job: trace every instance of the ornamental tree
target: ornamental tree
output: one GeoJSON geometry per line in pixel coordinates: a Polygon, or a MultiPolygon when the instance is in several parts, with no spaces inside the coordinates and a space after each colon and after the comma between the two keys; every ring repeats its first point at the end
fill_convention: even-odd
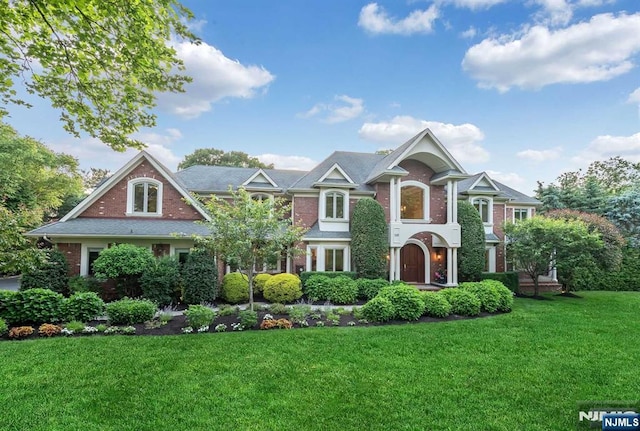
{"type": "Polygon", "coordinates": [[[203,204],[211,220],[202,222],[211,232],[206,237],[198,236],[196,240],[214,251],[218,257],[226,261],[234,261],[239,271],[247,275],[249,283],[249,302],[253,311],[254,283],[255,268],[257,263],[267,261],[275,256],[280,256],[284,253],[290,256],[302,251],[293,246],[301,241],[305,229],[293,225],[290,218],[291,207],[283,198],[256,200],[244,187],[235,191],[229,188],[229,200],[214,196],[203,204]]]}
{"type": "Polygon", "coordinates": [[[384,210],[378,202],[371,198],[362,198],[356,204],[351,219],[351,251],[358,277],[371,279],[386,278],[387,264],[387,255],[389,251],[388,230],[384,210]]]}
{"type": "Polygon", "coordinates": [[[457,220],[461,228],[461,245],[458,251],[458,276],[461,281],[476,281],[480,279],[485,263],[485,239],[484,226],[478,210],[470,203],[466,201],[458,201],[457,220]]]}
{"type": "Polygon", "coordinates": [[[50,100],[53,107],[59,110],[64,129],[75,136],[79,136],[81,130],[100,140],[115,150],[124,151],[127,147],[142,148],[144,144],[129,137],[141,127],[154,127],[156,116],[149,111],[154,107],[157,94],[161,92],[181,92],[190,78],[176,72],[184,69],[183,62],[178,58],[171,40],[197,41],[187,26],[187,21],[193,17],[192,13],[176,0],[120,0],[114,1],[88,0],[80,2],[69,0],[5,0],[0,2],[0,100],[0,117],[8,114],[7,104],[29,105],[26,101],[18,97],[14,85],[23,84],[28,92],[50,100]]]}

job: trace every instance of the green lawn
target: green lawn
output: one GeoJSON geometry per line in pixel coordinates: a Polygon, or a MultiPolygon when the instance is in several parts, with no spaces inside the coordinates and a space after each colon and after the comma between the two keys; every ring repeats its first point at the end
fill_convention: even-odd
{"type": "Polygon", "coordinates": [[[316,328],[237,333],[187,335],[167,337],[112,337],[62,338],[0,343],[0,430],[247,430],[575,430],[578,400],[637,400],[640,396],[640,293],[584,292],[584,299],[554,298],[551,302],[517,299],[513,313],[488,318],[444,323],[360,328],[316,328]]]}

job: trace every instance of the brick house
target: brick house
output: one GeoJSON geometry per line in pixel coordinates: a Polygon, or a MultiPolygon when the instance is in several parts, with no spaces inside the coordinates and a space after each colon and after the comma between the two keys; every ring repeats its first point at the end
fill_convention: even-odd
{"type": "Polygon", "coordinates": [[[91,265],[100,251],[112,243],[130,243],[150,247],[156,256],[169,255],[186,256],[193,245],[191,234],[207,235],[207,228],[193,221],[207,219],[207,214],[192,196],[226,195],[229,187],[244,187],[260,200],[280,195],[291,202],[293,221],[309,229],[303,238],[306,252],[298,257],[264,265],[263,270],[294,272],[307,271],[351,271],[349,220],[355,203],[364,196],[374,198],[383,206],[389,226],[389,279],[421,284],[439,282],[450,287],[457,284],[457,251],[460,244],[460,227],[457,222],[457,199],[466,199],[479,210],[485,227],[487,271],[500,272],[510,269],[505,257],[502,224],[506,220],[517,220],[533,216],[540,202],[492,179],[485,172],[470,176],[430,131],[426,129],[387,155],[336,151],[308,172],[290,170],[195,166],[173,173],[143,150],[115,173],[61,220],[35,229],[26,235],[45,238],[65,253],[74,274],[91,275],[91,265]],[[434,280],[434,272],[447,273],[446,280],[434,280]]]}

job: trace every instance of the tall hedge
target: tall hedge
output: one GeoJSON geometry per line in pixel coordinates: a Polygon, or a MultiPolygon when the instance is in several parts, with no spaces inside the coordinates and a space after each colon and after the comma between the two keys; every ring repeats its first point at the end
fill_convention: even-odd
{"type": "Polygon", "coordinates": [[[69,270],[69,266],[64,254],[57,249],[46,250],[46,259],[38,266],[22,273],[20,285],[20,290],[39,288],[49,289],[62,294],[68,294],[69,270]]]}
{"type": "Polygon", "coordinates": [[[182,268],[183,300],[186,304],[197,304],[214,301],[217,297],[218,289],[217,279],[218,275],[217,265],[215,259],[207,250],[201,249],[194,249],[188,256],[186,261],[182,268]]]}
{"type": "Polygon", "coordinates": [[[381,278],[386,278],[387,266],[387,261],[386,257],[389,251],[388,230],[384,210],[378,202],[371,198],[362,198],[356,204],[351,219],[351,247],[352,257],[359,277],[372,279],[381,278]]]}
{"type": "Polygon", "coordinates": [[[458,201],[458,222],[461,227],[461,246],[458,250],[458,277],[461,282],[466,281],[479,281],[485,266],[485,239],[484,226],[479,213],[473,205],[466,201],[458,201]]]}
{"type": "Polygon", "coordinates": [[[142,288],[143,297],[152,301],[160,307],[164,307],[173,303],[177,304],[180,290],[180,264],[175,256],[166,256],[156,260],[156,262],[145,270],[140,279],[140,283],[142,288]]]}

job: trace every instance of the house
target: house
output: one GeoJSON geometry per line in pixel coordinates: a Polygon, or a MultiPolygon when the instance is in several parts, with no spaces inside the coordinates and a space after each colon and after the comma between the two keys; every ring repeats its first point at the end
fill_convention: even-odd
{"type": "Polygon", "coordinates": [[[206,228],[194,221],[207,219],[208,215],[192,196],[226,196],[229,187],[245,187],[257,200],[280,196],[291,202],[293,221],[309,229],[303,238],[306,252],[299,257],[266,264],[262,269],[291,272],[310,271],[351,271],[349,220],[355,203],[364,196],[376,199],[384,208],[389,228],[389,279],[421,284],[437,282],[451,287],[457,284],[457,253],[461,240],[460,227],[457,222],[457,199],[469,200],[478,210],[484,223],[486,239],[486,271],[501,272],[508,268],[501,225],[506,220],[517,220],[533,216],[540,202],[490,178],[485,172],[470,176],[427,128],[387,155],[336,151],[308,172],[290,170],[195,166],[173,173],[143,150],[97,188],[93,193],[60,220],[33,230],[27,235],[46,238],[66,254],[74,274],[88,275],[99,252],[110,244],[126,242],[150,247],[156,256],[169,255],[186,256],[193,244],[192,234],[207,234],[206,228]],[[434,280],[433,273],[445,270],[446,280],[434,280]]]}

